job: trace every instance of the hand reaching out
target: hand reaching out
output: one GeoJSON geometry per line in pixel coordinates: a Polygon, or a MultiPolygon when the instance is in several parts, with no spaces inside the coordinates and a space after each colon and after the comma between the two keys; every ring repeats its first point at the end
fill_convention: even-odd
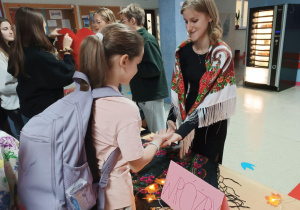
{"type": "Polygon", "coordinates": [[[169,129],[171,129],[174,133],[177,129],[177,127],[175,122],[171,120],[168,120],[167,122],[169,129]]]}
{"type": "Polygon", "coordinates": [[[49,37],[54,39],[55,38],[58,36],[62,36],[63,35],[58,33],[58,32],[60,29],[61,28],[56,28],[55,30],[50,33],[49,37]]]}
{"type": "Polygon", "coordinates": [[[173,133],[172,137],[165,141],[163,143],[161,146],[162,147],[166,147],[171,145],[171,143],[173,143],[182,139],[181,135],[177,134],[178,133],[173,133]]]}
{"type": "Polygon", "coordinates": [[[150,141],[154,141],[158,143],[158,145],[162,145],[163,143],[164,142],[168,140],[173,134],[173,131],[170,129],[166,130],[168,129],[163,129],[165,130],[160,130],[160,132],[157,131],[155,134],[156,135],[145,140],[150,141]]]}
{"type": "Polygon", "coordinates": [[[63,40],[63,49],[68,48],[70,48],[72,44],[73,40],[69,35],[70,34],[66,33],[63,40]]]}
{"type": "Polygon", "coordinates": [[[152,140],[153,145],[155,145],[155,147],[151,146],[153,147],[148,146],[145,148],[143,157],[139,159],[132,161],[128,161],[130,169],[134,172],[138,172],[140,170],[151,161],[159,149],[163,142],[164,142],[170,138],[172,136],[173,132],[169,129],[168,130],[164,129],[165,130],[160,130],[160,132],[157,131],[155,135],[156,136],[151,137],[147,140],[150,141],[152,140]]]}

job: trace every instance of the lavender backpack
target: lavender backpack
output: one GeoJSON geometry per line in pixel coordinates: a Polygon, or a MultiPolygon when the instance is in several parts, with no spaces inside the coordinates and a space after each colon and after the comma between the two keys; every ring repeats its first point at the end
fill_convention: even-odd
{"type": "Polygon", "coordinates": [[[80,79],[84,80],[89,84],[87,77],[82,73],[76,71],[73,77],[76,84],[76,88],[74,92],[59,100],[50,106],[41,113],[35,116],[26,124],[22,130],[20,138],[18,181],[18,193],[22,203],[27,209],[34,210],[52,210],[69,209],[73,210],[90,209],[98,203],[97,209],[104,209],[104,194],[103,189],[107,184],[108,180],[108,176],[113,168],[120,154],[120,150],[116,149],[110,156],[101,170],[102,174],[99,184],[99,192],[93,185],[93,178],[87,161],[84,143],[92,106],[93,99],[97,98],[117,96],[123,95],[109,87],[99,88],[87,91],[80,91],[80,79]]]}

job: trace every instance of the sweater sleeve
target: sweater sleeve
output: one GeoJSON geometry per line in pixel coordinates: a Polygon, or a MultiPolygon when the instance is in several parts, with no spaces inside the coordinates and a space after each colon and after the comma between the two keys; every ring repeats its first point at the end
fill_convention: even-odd
{"type": "Polygon", "coordinates": [[[138,70],[137,75],[141,77],[142,78],[149,78],[159,76],[161,73],[161,68],[163,67],[163,63],[159,49],[155,42],[151,41],[146,41],[144,47],[144,53],[142,62],[139,64],[138,65],[138,70]]]}
{"type": "MultiPolygon", "coordinates": [[[[183,123],[177,130],[177,131],[174,132],[178,134],[183,138],[184,138],[194,129],[198,126],[198,117],[197,120],[196,120],[192,122],[188,121],[183,123]]],[[[171,121],[176,122],[176,117],[173,111],[174,108],[172,107],[170,110],[167,120],[173,120],[171,121]]]]}
{"type": "Polygon", "coordinates": [[[174,107],[172,107],[169,112],[167,120],[172,120],[170,121],[176,122],[176,117],[173,111],[174,111],[174,107]]]}
{"type": "Polygon", "coordinates": [[[38,68],[40,68],[40,70],[36,73],[38,74],[38,78],[37,82],[40,87],[45,88],[53,89],[65,87],[73,82],[72,78],[75,71],[75,65],[71,55],[65,55],[63,60],[60,61],[55,58],[55,56],[48,52],[40,52],[40,58],[37,64],[38,68]]]}
{"type": "Polygon", "coordinates": [[[12,75],[7,72],[7,62],[6,62],[2,59],[0,59],[0,93],[3,94],[11,94],[16,93],[16,90],[17,82],[13,77],[12,75]]]}
{"type": "Polygon", "coordinates": [[[194,129],[198,127],[198,117],[197,120],[196,120],[192,122],[188,121],[183,123],[178,129],[178,130],[174,132],[178,134],[182,137],[183,140],[193,129],[194,129]]]}

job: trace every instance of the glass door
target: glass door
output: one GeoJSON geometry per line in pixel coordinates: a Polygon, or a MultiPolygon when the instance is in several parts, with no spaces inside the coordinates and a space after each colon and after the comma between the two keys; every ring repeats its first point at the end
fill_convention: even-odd
{"type": "Polygon", "coordinates": [[[262,84],[268,84],[269,72],[269,65],[270,67],[272,52],[271,54],[272,46],[271,47],[273,30],[274,18],[274,7],[270,7],[266,8],[256,8],[250,9],[248,29],[247,55],[247,60],[245,74],[245,81],[248,82],[262,84]]]}
{"type": "Polygon", "coordinates": [[[272,10],[267,10],[269,11],[265,11],[255,12],[252,17],[252,22],[250,42],[250,56],[248,59],[250,66],[257,67],[263,67],[267,68],[269,67],[269,63],[271,46],[272,32],[273,22],[273,15],[274,11],[272,10]]]}

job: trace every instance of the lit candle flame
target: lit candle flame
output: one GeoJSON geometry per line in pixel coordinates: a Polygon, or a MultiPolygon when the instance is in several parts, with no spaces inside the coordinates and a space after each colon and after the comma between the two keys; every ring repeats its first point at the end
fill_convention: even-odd
{"type": "Polygon", "coordinates": [[[155,183],[157,183],[161,185],[164,185],[165,181],[165,179],[161,178],[163,179],[155,179],[155,183]]]}
{"type": "Polygon", "coordinates": [[[148,193],[153,193],[157,192],[158,188],[158,185],[157,184],[153,184],[149,186],[144,189],[148,191],[148,193]]]}
{"type": "Polygon", "coordinates": [[[148,194],[145,196],[147,197],[142,199],[147,199],[150,203],[152,200],[156,200],[156,199],[155,195],[149,194],[148,194]]]}

